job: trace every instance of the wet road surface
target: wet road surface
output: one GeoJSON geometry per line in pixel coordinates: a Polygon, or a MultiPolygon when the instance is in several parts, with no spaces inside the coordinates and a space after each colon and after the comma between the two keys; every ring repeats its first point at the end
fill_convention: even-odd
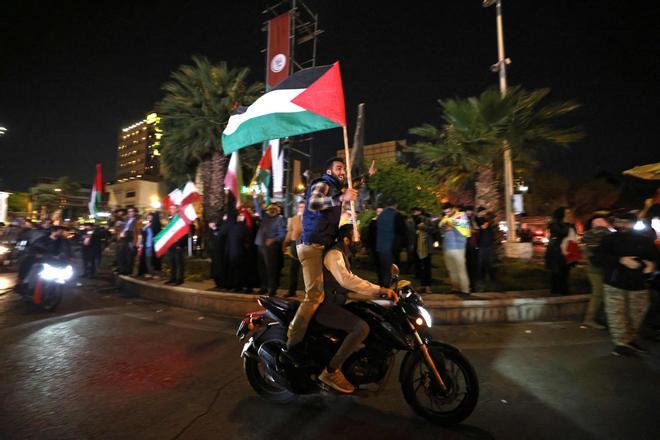
{"type": "MultiPolygon", "coordinates": [[[[462,425],[451,429],[434,426],[413,414],[404,401],[394,373],[384,393],[377,397],[314,396],[286,405],[273,405],[256,396],[244,377],[239,356],[241,345],[234,336],[237,320],[221,318],[140,299],[122,298],[107,280],[82,280],[82,286],[70,288],[58,310],[46,313],[22,303],[13,292],[0,296],[0,439],[70,439],[88,438],[111,439],[331,439],[358,438],[362,439],[573,438],[578,439],[657,438],[660,421],[660,344],[647,342],[652,355],[639,358],[614,358],[606,332],[582,328],[572,322],[434,327],[433,336],[458,345],[472,361],[480,377],[481,397],[474,414],[462,425]]],[[[10,284],[12,275],[0,274],[0,283],[10,284]]]]}

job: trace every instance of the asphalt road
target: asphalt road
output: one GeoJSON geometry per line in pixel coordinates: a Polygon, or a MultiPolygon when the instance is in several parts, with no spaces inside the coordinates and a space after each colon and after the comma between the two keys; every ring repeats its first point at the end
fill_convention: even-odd
{"type": "MultiPolygon", "coordinates": [[[[611,357],[607,332],[581,328],[576,323],[566,322],[434,327],[434,337],[459,345],[473,363],[480,377],[481,397],[474,414],[460,427],[439,428],[414,415],[404,402],[395,374],[381,396],[360,399],[342,396],[313,396],[284,406],[263,401],[251,389],[244,376],[239,355],[241,346],[234,336],[237,320],[219,318],[140,299],[123,299],[110,283],[97,280],[70,289],[57,311],[46,313],[25,305],[12,293],[0,296],[0,439],[265,439],[509,439],[592,439],[660,439],[660,344],[646,342],[653,354],[638,358],[611,357]]],[[[0,287],[11,283],[7,274],[0,274],[0,287]]]]}

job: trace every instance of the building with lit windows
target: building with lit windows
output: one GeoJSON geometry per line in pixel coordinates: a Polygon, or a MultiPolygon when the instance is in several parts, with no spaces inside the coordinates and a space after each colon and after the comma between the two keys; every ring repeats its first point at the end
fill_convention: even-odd
{"type": "Polygon", "coordinates": [[[122,181],[141,178],[145,176],[160,178],[159,154],[160,139],[162,135],[159,125],[160,119],[156,113],[150,113],[145,119],[120,130],[118,139],[117,162],[117,180],[122,181]]]}
{"type": "Polygon", "coordinates": [[[121,207],[134,206],[142,211],[158,208],[165,193],[160,171],[160,141],[162,134],[159,123],[160,119],[156,113],[149,113],[146,118],[120,130],[118,138],[116,181],[109,183],[106,187],[109,193],[109,208],[114,209],[121,207]]]}

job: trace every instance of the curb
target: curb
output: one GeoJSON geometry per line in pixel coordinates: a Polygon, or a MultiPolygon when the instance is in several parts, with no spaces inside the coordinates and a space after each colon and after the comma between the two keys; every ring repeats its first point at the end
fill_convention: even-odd
{"type": "MultiPolygon", "coordinates": [[[[491,322],[513,322],[581,319],[585,312],[589,299],[589,293],[557,297],[529,298],[509,298],[485,300],[425,300],[425,306],[439,324],[461,324],[491,322]]],[[[246,313],[260,309],[256,302],[258,295],[209,291],[152,283],[119,274],[117,281],[119,288],[128,294],[185,308],[214,313],[225,317],[242,318],[246,313]]]]}

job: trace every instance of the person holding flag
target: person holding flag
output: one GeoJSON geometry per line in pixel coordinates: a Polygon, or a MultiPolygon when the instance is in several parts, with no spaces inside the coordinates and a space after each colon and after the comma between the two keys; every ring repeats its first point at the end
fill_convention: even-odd
{"type": "MultiPolygon", "coordinates": [[[[172,243],[167,250],[167,259],[170,269],[170,275],[169,280],[164,284],[182,285],[184,280],[184,253],[187,246],[188,238],[188,234],[184,233],[182,236],[172,243]]],[[[179,213],[179,205],[175,204],[171,204],[169,207],[169,216],[168,220],[171,222],[179,213]]]]}
{"type": "Polygon", "coordinates": [[[248,107],[239,107],[230,118],[222,135],[222,145],[224,152],[228,154],[246,146],[270,140],[299,135],[332,128],[342,128],[346,159],[333,158],[328,161],[324,175],[313,181],[308,189],[303,217],[303,232],[297,250],[302,268],[305,285],[305,297],[290,326],[288,334],[288,346],[292,347],[302,341],[310,320],[323,299],[323,279],[322,260],[324,247],[332,243],[339,224],[343,202],[351,202],[355,240],[359,241],[354,205],[358,193],[352,187],[350,166],[345,160],[350,160],[343,90],[339,62],[333,64],[300,70],[282,81],[248,107]]]}
{"type": "Polygon", "coordinates": [[[190,230],[190,226],[197,218],[194,203],[200,200],[199,194],[195,186],[192,182],[188,182],[182,189],[176,189],[169,194],[164,203],[170,214],[168,224],[165,229],[161,230],[153,239],[154,249],[156,256],[160,258],[163,254],[167,253],[170,270],[170,277],[166,284],[172,284],[179,285],[183,283],[184,277],[184,252],[187,247],[188,235],[190,230]]]}
{"type": "Polygon", "coordinates": [[[302,269],[305,286],[305,297],[289,327],[287,344],[289,349],[301,342],[311,319],[324,298],[323,281],[323,265],[322,261],[325,248],[333,243],[340,221],[343,202],[354,201],[357,197],[357,190],[350,188],[345,188],[346,178],[346,163],[341,157],[333,157],[327,161],[325,174],[311,182],[305,197],[305,207],[302,220],[303,232],[296,248],[302,269]]]}

